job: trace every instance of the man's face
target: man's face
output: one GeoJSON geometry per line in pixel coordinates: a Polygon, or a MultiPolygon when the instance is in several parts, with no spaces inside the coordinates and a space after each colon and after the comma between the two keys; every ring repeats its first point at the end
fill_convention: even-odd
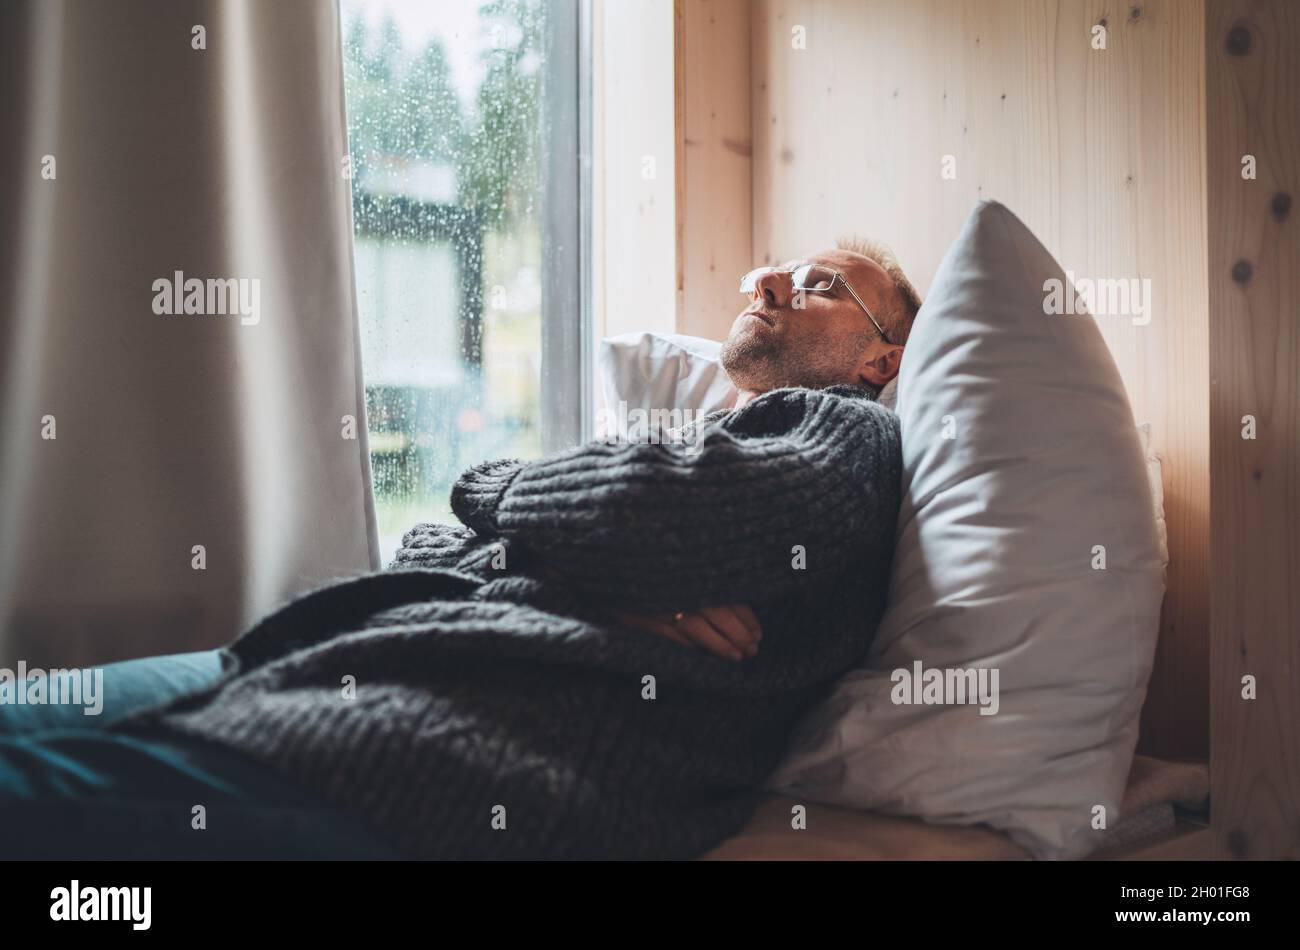
{"type": "Polygon", "coordinates": [[[841,273],[876,318],[896,305],[896,288],[885,270],[865,256],[843,250],[829,250],[798,260],[784,262],[777,271],[759,277],[748,307],[737,317],[721,350],[721,362],[738,390],[760,393],[786,386],[821,388],[839,383],[883,385],[896,375],[903,347],[885,343],[867,315],[840,281],[836,281],[830,294],[793,291],[790,270],[803,263],[823,264],[841,273]]]}

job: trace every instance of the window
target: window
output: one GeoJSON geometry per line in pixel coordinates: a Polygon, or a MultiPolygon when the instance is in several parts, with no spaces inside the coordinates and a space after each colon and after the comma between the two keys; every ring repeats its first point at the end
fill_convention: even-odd
{"type": "Polygon", "coordinates": [[[587,237],[585,43],[586,16],[578,0],[497,0],[430,3],[425,0],[341,0],[355,239],[355,264],[374,490],[382,559],[388,564],[405,531],[419,521],[450,521],[449,490],[463,468],[493,457],[528,458],[582,439],[590,415],[585,354],[589,352],[587,237]]]}

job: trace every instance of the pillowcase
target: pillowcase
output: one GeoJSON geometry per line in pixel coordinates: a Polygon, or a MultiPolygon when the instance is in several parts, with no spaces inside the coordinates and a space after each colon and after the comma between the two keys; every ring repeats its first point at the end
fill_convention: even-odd
{"type": "Polygon", "coordinates": [[[719,361],[720,343],[699,337],[642,332],[624,334],[602,339],[598,353],[603,403],[596,425],[597,438],[628,440],[630,420],[633,429],[637,428],[638,411],[642,420],[650,413],[678,410],[691,415],[670,421],[671,428],[679,428],[716,409],[732,407],[739,395],[719,361]]]}
{"type": "Polygon", "coordinates": [[[1167,543],[1167,528],[1163,508],[1163,493],[1161,460],[1151,445],[1151,423],[1142,423],[1137,426],[1147,471],[1149,485],[1157,528],[1157,534],[1162,566],[1162,578],[1167,577],[1167,566],[1169,562],[1167,543]]]}
{"type": "Polygon", "coordinates": [[[892,411],[896,411],[898,377],[896,376],[884,385],[880,390],[877,396],[877,401],[892,411]]]}
{"type": "Polygon", "coordinates": [[[900,370],[898,408],[902,424],[903,496],[888,606],[864,667],[847,675],[802,724],[786,760],[767,784],[789,795],[961,826],[983,823],[1002,831],[1039,858],[1076,858],[1088,854],[1117,823],[1156,643],[1163,590],[1163,562],[1142,444],[1115,364],[1091,316],[1044,314],[1045,280],[1066,280],[1059,265],[1018,219],[999,203],[979,203],[945,258],[912,330],[900,370]]]}

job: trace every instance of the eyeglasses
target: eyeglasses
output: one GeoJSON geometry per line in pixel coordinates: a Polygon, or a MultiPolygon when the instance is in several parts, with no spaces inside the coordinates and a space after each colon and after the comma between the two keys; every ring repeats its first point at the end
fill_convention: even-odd
{"type": "Polygon", "coordinates": [[[754,294],[759,279],[769,273],[787,273],[791,275],[791,289],[808,293],[828,294],[833,291],[837,280],[843,284],[858,305],[867,315],[885,343],[893,345],[886,332],[843,275],[833,268],[820,264],[803,264],[791,269],[763,266],[755,268],[741,277],[740,292],[747,295],[754,294]]]}

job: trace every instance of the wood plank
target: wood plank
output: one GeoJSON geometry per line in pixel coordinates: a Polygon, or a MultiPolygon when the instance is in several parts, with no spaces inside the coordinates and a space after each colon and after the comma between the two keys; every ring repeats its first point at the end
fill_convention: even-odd
{"type": "Polygon", "coordinates": [[[1300,857],[1300,491],[1300,225],[1291,206],[1300,191],[1300,5],[1284,0],[1211,0],[1206,33],[1210,353],[1211,539],[1216,562],[1211,581],[1211,658],[1213,667],[1211,737],[1212,827],[1216,857],[1279,859],[1300,857]],[[1242,179],[1242,155],[1256,156],[1257,179],[1242,179]],[[1256,677],[1258,699],[1242,699],[1242,677],[1256,677]],[[1256,418],[1256,439],[1242,439],[1244,415],[1256,418]]]}
{"type": "Polygon", "coordinates": [[[1179,822],[1170,833],[1155,840],[1093,856],[1087,860],[1110,861],[1183,860],[1209,860],[1212,856],[1212,834],[1206,826],[1194,823],[1179,822]]]}
{"type": "Polygon", "coordinates": [[[752,267],[750,84],[750,0],[676,0],[677,216],[677,326],[680,332],[721,340],[744,305],[738,290],[740,276],[752,267]]]}

